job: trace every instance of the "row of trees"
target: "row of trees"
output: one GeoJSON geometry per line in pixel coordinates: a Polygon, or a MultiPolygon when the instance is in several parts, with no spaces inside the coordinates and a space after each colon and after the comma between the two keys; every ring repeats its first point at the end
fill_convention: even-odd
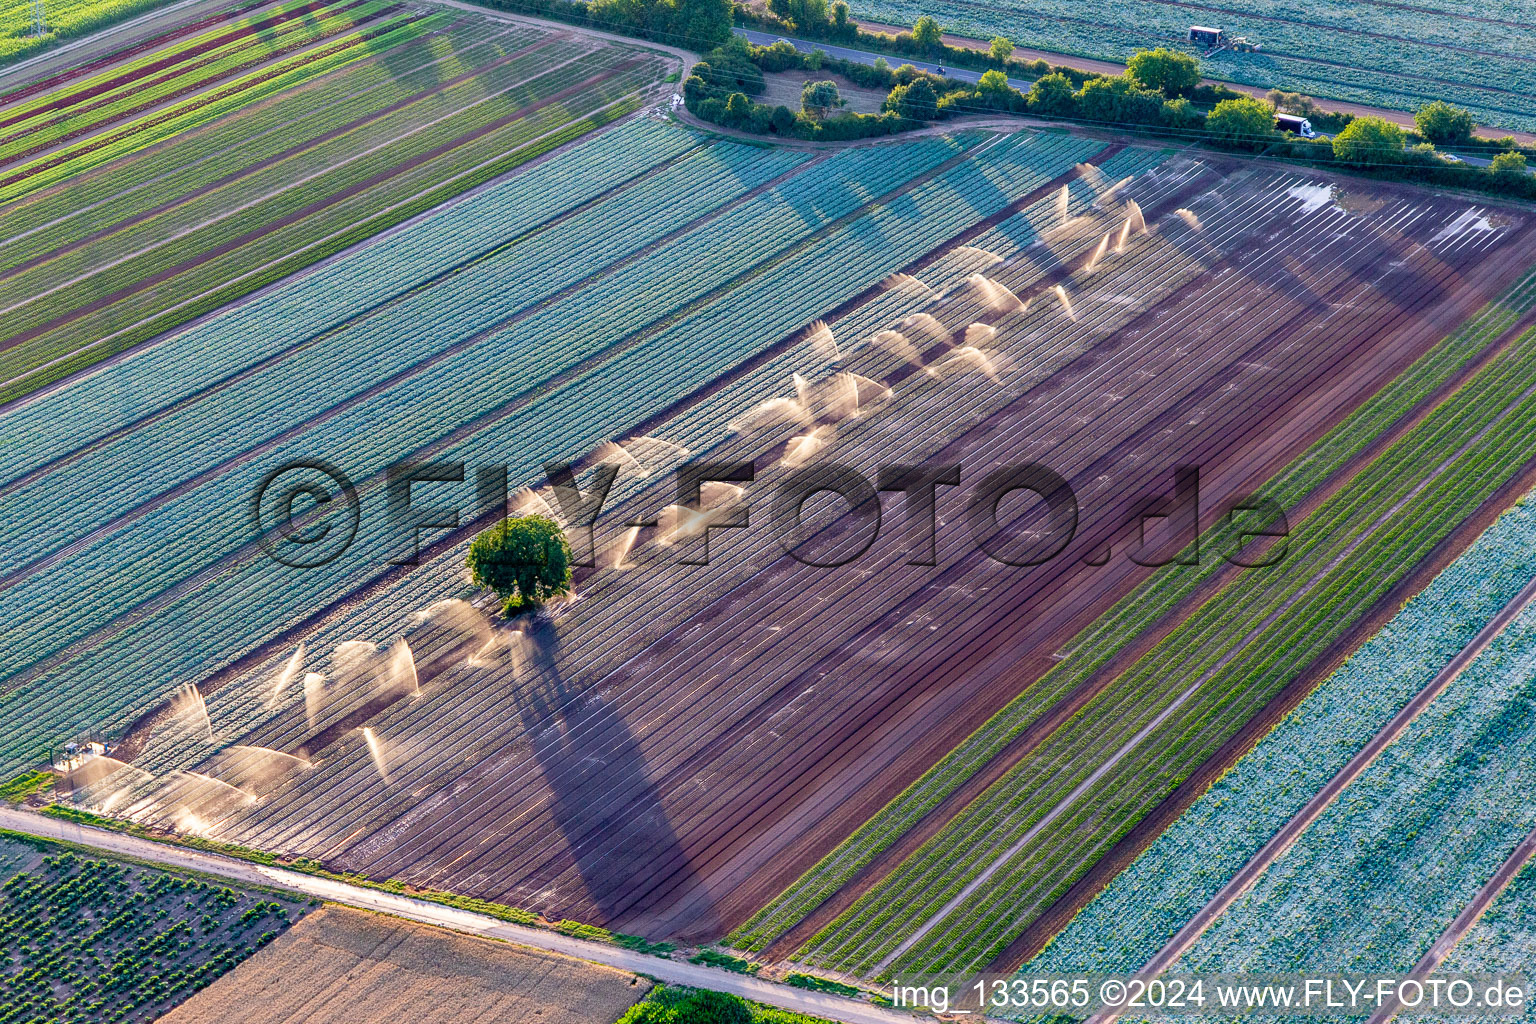
{"type": "Polygon", "coordinates": [[[701,51],[721,44],[730,37],[733,20],[732,0],[476,0],[490,7],[547,17],[701,51]]]}
{"type": "Polygon", "coordinates": [[[755,48],[738,38],[709,54],[684,84],[689,111],[709,121],[745,130],[814,139],[848,139],[899,132],[954,115],[1007,112],[1141,130],[1205,142],[1230,149],[1387,170],[1400,176],[1521,195],[1536,195],[1536,179],[1526,180],[1526,158],[1510,140],[1489,144],[1497,154],[1488,173],[1447,162],[1433,144],[1467,145],[1475,125],[1471,113],[1441,102],[1428,104],[1416,115],[1417,130],[1411,133],[1381,118],[1316,113],[1321,127],[1338,131],[1334,139],[1303,139],[1276,130],[1276,100],[1311,116],[1306,98],[1281,92],[1263,100],[1222,86],[1203,84],[1198,59],[1166,47],[1138,52],[1121,75],[1070,74],[1059,68],[1037,78],[1026,93],[1014,88],[1000,68],[986,71],[975,86],[919,71],[909,64],[891,70],[882,57],[872,67],[828,58],[822,53],[802,54],[787,43],[755,48]],[[794,69],[838,72],[862,86],[889,90],[880,114],[846,114],[836,84],[829,79],[807,82],[798,111],[761,104],[751,98],[764,90],[763,73],[794,69]]]}

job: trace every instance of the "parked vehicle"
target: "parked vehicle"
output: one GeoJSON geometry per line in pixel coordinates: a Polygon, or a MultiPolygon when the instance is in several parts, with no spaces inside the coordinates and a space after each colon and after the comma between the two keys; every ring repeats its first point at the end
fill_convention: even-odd
{"type": "Polygon", "coordinates": [[[1288,132],[1307,139],[1317,138],[1318,134],[1313,127],[1308,119],[1296,115],[1286,114],[1277,114],[1275,118],[1275,127],[1279,130],[1288,132]]]}

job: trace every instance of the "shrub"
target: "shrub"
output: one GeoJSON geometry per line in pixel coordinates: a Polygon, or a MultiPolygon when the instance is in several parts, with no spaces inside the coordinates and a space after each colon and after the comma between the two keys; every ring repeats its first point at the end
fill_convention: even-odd
{"type": "Polygon", "coordinates": [[[1206,120],[1206,130],[1217,144],[1232,148],[1255,149],[1275,140],[1274,111],[1269,104],[1256,98],[1244,96],[1240,98],[1224,100],[1217,104],[1206,120]]]}
{"type": "Polygon", "coordinates": [[[1188,94],[1200,83],[1201,75],[1199,62],[1195,57],[1162,47],[1152,50],[1142,50],[1133,55],[1127,65],[1127,75],[1141,88],[1160,92],[1169,98],[1188,94]]]}
{"type": "Polygon", "coordinates": [[[1496,175],[1517,175],[1524,176],[1527,172],[1527,160],[1524,154],[1517,152],[1502,152],[1493,157],[1489,168],[1496,175]]]}
{"type": "Polygon", "coordinates": [[[1402,163],[1404,154],[1405,134],[1400,127],[1379,117],[1359,117],[1333,139],[1333,148],[1336,159],[1347,163],[1363,165],[1402,163]]]}
{"type": "Polygon", "coordinates": [[[824,118],[833,110],[844,105],[845,101],[841,96],[835,82],[828,80],[806,82],[802,90],[801,101],[802,111],[808,115],[818,118],[824,118]]]}
{"type": "Polygon", "coordinates": [[[1460,145],[1470,141],[1476,125],[1472,113],[1440,100],[1436,100],[1420,108],[1414,115],[1415,125],[1420,135],[1436,145],[1460,145]]]}
{"type": "Polygon", "coordinates": [[[504,612],[510,616],[569,591],[572,575],[570,546],[559,525],[547,517],[530,515],[506,519],[475,538],[465,559],[474,583],[491,589],[504,599],[504,612]]]}

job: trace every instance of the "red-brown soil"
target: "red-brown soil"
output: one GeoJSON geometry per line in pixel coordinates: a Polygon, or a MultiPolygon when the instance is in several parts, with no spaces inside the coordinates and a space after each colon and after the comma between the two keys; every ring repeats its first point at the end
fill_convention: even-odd
{"type": "MultiPolygon", "coordinates": [[[[710,566],[678,566],[676,549],[641,546],[628,573],[597,572],[582,582],[583,598],[552,623],[530,626],[516,669],[451,675],[426,705],[394,721],[403,746],[452,748],[452,772],[427,773],[381,808],[354,804],[355,777],[327,776],[335,791],[305,786],[273,801],[242,828],[260,844],[296,846],[372,876],[392,875],[659,937],[715,938],[773,896],[1050,666],[1053,653],[1148,574],[1126,558],[1128,525],[1150,498],[1168,492],[1174,466],[1199,465],[1206,522],[1261,483],[1499,291],[1532,259],[1531,225],[1515,221],[1499,247],[1437,247],[1425,243],[1464,203],[1382,188],[1374,211],[1350,220],[1310,220],[1274,192],[1272,176],[1240,168],[1224,184],[1209,172],[1140,199],[1162,247],[1143,266],[1127,256],[1091,277],[1042,255],[1031,295],[1053,303],[1049,285],[1070,278],[1079,317],[1105,325],[1092,343],[1036,379],[1001,372],[1003,390],[979,373],[938,380],[863,351],[849,369],[891,383],[899,397],[888,409],[842,426],[827,456],[869,474],[896,461],[963,464],[962,487],[941,490],[939,566],[908,566],[900,497],[888,496],[882,537],[859,559],[837,570],[807,566],[775,552],[763,515],[779,470],[756,435],[723,444],[710,458],[756,457],[753,529],[716,533],[710,566]],[[990,467],[1028,461],[1040,462],[1071,480],[1081,504],[1080,528],[1063,555],[1024,569],[995,564],[965,543],[964,497],[990,467]],[[1139,292],[1180,259],[1203,267],[1169,293],[1139,292]],[[1203,231],[1181,230],[1174,208],[1208,209],[1203,231]]],[[[988,314],[959,293],[933,309],[951,330],[988,314]]],[[[620,522],[673,500],[669,480],[606,521],[620,522]]],[[[1033,339],[1047,346],[1065,323],[1033,339]]],[[[255,741],[280,743],[281,727],[255,741]]],[[[949,345],[933,339],[930,359],[949,345]]]]}

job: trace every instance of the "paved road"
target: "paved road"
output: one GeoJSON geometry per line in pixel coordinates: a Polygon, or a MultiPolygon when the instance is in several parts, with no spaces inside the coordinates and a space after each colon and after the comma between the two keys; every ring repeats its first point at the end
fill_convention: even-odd
{"type": "Polygon", "coordinates": [[[274,886],[336,903],[381,912],[461,932],[497,938],[649,976],[670,983],[724,991],[779,1008],[852,1024],[913,1024],[914,1018],[908,1014],[824,993],[808,991],[708,967],[654,957],[601,943],[568,937],[555,932],[506,923],[490,917],[359,886],[143,839],[138,837],[54,819],[17,808],[0,805],[0,828],[71,842],[108,852],[178,868],[194,870],[244,883],[274,886]]]}
{"type": "MultiPolygon", "coordinates": [[[[1420,713],[1520,615],[1536,600],[1536,579],[1532,580],[1486,624],[1441,670],[1289,821],[1137,974],[1149,980],[1169,969],[1226,909],[1256,881],[1335,800],[1340,793],[1366,770],[1383,749],[1399,738],[1420,713]]],[[[1107,1008],[1090,1018],[1087,1024],[1113,1024],[1124,1010],[1107,1008]]],[[[1526,843],[1536,843],[1536,832],[1526,843]]]]}
{"type": "MultiPolygon", "coordinates": [[[[781,39],[790,42],[800,52],[808,53],[818,48],[830,56],[866,65],[873,65],[877,59],[883,58],[894,67],[903,64],[911,64],[920,70],[936,73],[941,71],[940,65],[903,57],[896,57],[819,42],[811,42],[750,29],[735,28],[734,32],[756,45],[768,46],[781,39]]],[[[982,72],[950,67],[942,69],[944,76],[972,83],[979,82],[982,72]]],[[[1027,92],[1033,81],[1025,79],[1009,78],[1009,83],[1016,88],[1027,92]]]]}

